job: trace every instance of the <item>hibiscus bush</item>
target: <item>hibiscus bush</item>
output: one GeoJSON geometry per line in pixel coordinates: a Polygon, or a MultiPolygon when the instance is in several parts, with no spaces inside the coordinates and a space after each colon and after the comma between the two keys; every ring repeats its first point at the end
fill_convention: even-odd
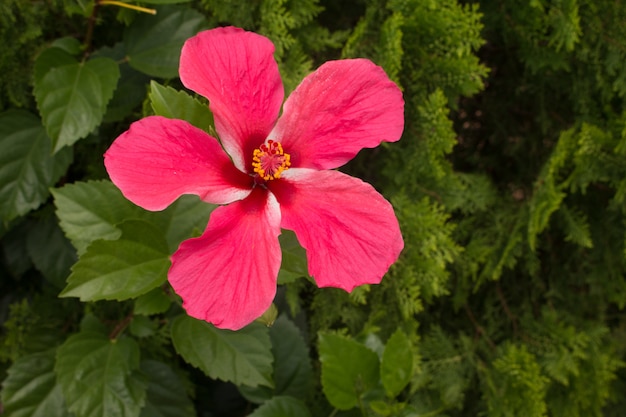
{"type": "Polygon", "coordinates": [[[320,0],[3,0],[0,7],[0,261],[0,415],[25,417],[408,416],[621,416],[626,408],[626,114],[623,107],[626,94],[626,5],[608,0],[592,1],[320,0]]]}

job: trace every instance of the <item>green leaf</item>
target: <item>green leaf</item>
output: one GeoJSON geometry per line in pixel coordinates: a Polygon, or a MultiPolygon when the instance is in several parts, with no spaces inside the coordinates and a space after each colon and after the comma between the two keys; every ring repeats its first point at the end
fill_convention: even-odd
{"type": "Polygon", "coordinates": [[[295,398],[287,396],[278,396],[271,399],[262,405],[249,415],[249,417],[310,417],[311,413],[303,402],[295,398]]]}
{"type": "Polygon", "coordinates": [[[275,389],[264,387],[239,387],[240,392],[251,402],[262,403],[278,395],[285,395],[303,399],[312,394],[313,384],[313,375],[308,348],[298,328],[285,315],[281,315],[269,330],[274,360],[274,377],[275,389]]]}
{"type": "Polygon", "coordinates": [[[33,72],[35,83],[40,83],[43,78],[51,69],[68,65],[77,64],[77,60],[66,50],[60,47],[50,47],[50,48],[43,50],[37,57],[34,64],[33,72]]]}
{"type": "Polygon", "coordinates": [[[119,69],[116,62],[107,58],[97,58],[84,63],[75,63],[53,68],[47,72],[41,79],[35,79],[35,96],[47,131],[53,142],[53,151],[56,152],[63,147],[69,145],[86,136],[100,124],[106,110],[106,106],[116,88],[119,75],[119,69]]]}
{"type": "Polygon", "coordinates": [[[66,185],[62,188],[52,190],[56,208],[56,213],[60,220],[60,226],[80,254],[84,253],[88,245],[95,240],[104,239],[114,240],[120,237],[121,231],[115,225],[131,218],[141,218],[143,210],[126,200],[118,189],[109,181],[90,181],[66,185]]]}
{"type": "Polygon", "coordinates": [[[133,312],[136,315],[151,315],[163,313],[168,310],[172,302],[169,296],[165,294],[162,288],[158,287],[145,294],[141,295],[135,300],[135,304],[133,312]]]}
{"type": "Polygon", "coordinates": [[[70,16],[76,14],[84,17],[88,17],[92,14],[95,0],[63,0],[64,7],[67,15],[70,16]]]}
{"type": "Polygon", "coordinates": [[[147,4],[168,4],[187,3],[193,0],[143,0],[140,2],[147,4]]]}
{"type": "Polygon", "coordinates": [[[193,236],[197,236],[202,233],[206,227],[211,213],[217,206],[201,201],[198,196],[192,195],[183,195],[173,203],[165,210],[156,213],[148,212],[143,212],[143,218],[150,221],[164,232],[171,252],[175,251],[183,240],[187,239],[193,236]]]}
{"type": "Polygon", "coordinates": [[[67,185],[60,189],[51,190],[54,197],[60,224],[66,235],[81,254],[85,252],[87,246],[92,242],[99,239],[115,240],[120,236],[120,230],[116,225],[128,219],[139,219],[147,221],[162,230],[168,244],[169,252],[173,252],[183,240],[189,238],[197,232],[201,233],[205,228],[211,212],[216,206],[201,201],[197,196],[187,195],[182,196],[166,209],[160,212],[149,212],[131,203],[121,193],[110,181],[90,181],[67,185]]]}
{"type": "Polygon", "coordinates": [[[145,316],[139,315],[133,317],[128,328],[131,334],[137,338],[143,338],[153,336],[157,330],[158,326],[157,322],[145,316]]]}
{"type": "Polygon", "coordinates": [[[110,101],[107,106],[107,110],[104,117],[104,122],[120,121],[127,117],[134,110],[140,107],[146,96],[146,87],[150,78],[146,75],[133,69],[125,60],[126,55],[123,43],[119,42],[112,47],[104,47],[94,52],[93,57],[107,57],[119,62],[120,76],[117,87],[110,101]]]}
{"type": "Polygon", "coordinates": [[[212,378],[232,382],[237,385],[247,385],[253,387],[260,385],[272,387],[272,360],[271,345],[267,328],[257,323],[252,324],[238,331],[221,330],[206,322],[194,319],[186,315],[180,315],[173,320],[172,327],[172,339],[175,349],[187,362],[203,371],[207,375],[212,378]]]}
{"type": "Polygon", "coordinates": [[[70,149],[53,156],[51,143],[39,119],[28,112],[17,110],[11,110],[0,114],[0,216],[3,221],[8,221],[38,207],[49,196],[49,189],[67,169],[72,160],[72,153],[70,149]]]}
{"type": "Polygon", "coordinates": [[[164,7],[159,9],[156,16],[144,14],[137,17],[124,33],[124,42],[129,64],[135,69],[151,76],[165,78],[173,78],[177,76],[181,49],[184,42],[205,27],[206,23],[203,15],[189,8],[164,7]]]}
{"type": "Polygon", "coordinates": [[[105,334],[87,331],[70,336],[63,345],[58,348],[55,371],[70,411],[81,417],[138,417],[146,397],[146,386],[139,376],[139,348],[136,342],[129,338],[109,340],[105,334]]]}
{"type": "Polygon", "coordinates": [[[147,391],[146,405],[141,412],[140,417],[193,417],[196,415],[194,407],[185,389],[185,385],[177,373],[172,370],[167,364],[153,360],[145,360],[141,362],[141,371],[148,377],[149,381],[147,391]]]}
{"type": "Polygon", "coordinates": [[[52,213],[38,220],[34,227],[30,230],[27,240],[27,250],[35,266],[43,275],[47,280],[58,288],[64,288],[66,278],[70,275],[70,268],[75,263],[77,258],[75,249],[64,235],[52,213]]]}
{"type": "Polygon", "coordinates": [[[379,360],[377,355],[362,344],[342,336],[326,333],[319,333],[319,350],[322,367],[322,383],[324,394],[331,404],[338,409],[343,410],[351,409],[357,404],[359,397],[378,383],[379,379],[379,360]]]}
{"type": "Polygon", "coordinates": [[[33,220],[26,218],[19,219],[0,241],[0,259],[2,263],[2,273],[7,272],[16,279],[20,279],[22,275],[32,267],[32,263],[27,251],[27,237],[32,228],[33,220]]]}
{"type": "Polygon", "coordinates": [[[410,341],[403,331],[398,329],[392,335],[387,342],[383,355],[381,363],[381,380],[388,396],[392,398],[396,397],[407,385],[411,380],[413,373],[413,355],[410,341]]]}
{"type": "Polygon", "coordinates": [[[55,354],[56,348],[42,352],[24,356],[16,360],[7,371],[7,376],[2,385],[1,398],[5,416],[20,417],[70,417],[60,386],[56,384],[56,376],[54,372],[55,354]]]}
{"type": "Polygon", "coordinates": [[[164,283],[167,279],[167,271],[170,265],[168,247],[161,231],[149,223],[139,220],[130,220],[123,223],[118,227],[123,231],[121,237],[116,241],[100,240],[92,243],[74,266],[66,287],[61,293],[60,297],[78,297],[83,301],[108,300],[122,300],[139,296],[164,283]]]}
{"type": "Polygon", "coordinates": [[[82,44],[76,38],[67,36],[69,37],[65,37],[56,39],[51,43],[51,47],[59,48],[65,51],[69,54],[73,56],[77,56],[81,52],[82,44]]]}
{"type": "Polygon", "coordinates": [[[151,81],[149,96],[152,108],[156,115],[174,119],[181,119],[187,121],[193,125],[208,132],[214,132],[213,115],[209,110],[208,105],[202,103],[185,92],[176,90],[170,87],[161,85],[155,81],[151,81]]]}
{"type": "Polygon", "coordinates": [[[281,284],[292,282],[301,277],[308,277],[308,264],[305,250],[300,245],[294,232],[287,230],[283,230],[279,237],[282,253],[282,261],[278,277],[278,283],[281,284]]]}

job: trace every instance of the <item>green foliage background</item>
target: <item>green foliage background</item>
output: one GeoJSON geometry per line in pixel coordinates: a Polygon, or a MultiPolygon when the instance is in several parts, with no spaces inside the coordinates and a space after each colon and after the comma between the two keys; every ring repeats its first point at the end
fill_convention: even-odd
{"type": "Polygon", "coordinates": [[[607,0],[490,0],[461,2],[453,0],[147,0],[123,3],[157,9],[155,16],[97,0],[4,0],[0,6],[0,263],[0,414],[10,416],[384,416],[515,416],[532,417],[621,416],[626,408],[626,112],[626,4],[607,0]],[[342,169],[375,185],[394,205],[405,239],[405,250],[379,286],[362,286],[350,294],[334,289],[317,289],[307,278],[302,250],[290,234],[281,236],[284,255],[277,306],[280,316],[270,328],[256,322],[236,334],[187,318],[165,280],[168,256],[183,239],[201,233],[212,208],[184,198],[162,213],[146,213],[126,201],[106,178],[101,154],[130,123],[149,113],[183,118],[209,131],[213,123],[203,100],[184,92],[177,75],[177,55],[184,40],[201,29],[232,24],[266,35],[276,44],[276,57],[288,92],[325,60],[365,56],[380,65],[402,88],[406,102],[404,135],[400,142],[365,151],[342,169]],[[78,125],[54,112],[58,109],[83,117],[78,125]],[[78,93],[89,105],[79,112],[71,102],[78,93]],[[68,79],[86,87],[61,91],[68,79]]]}

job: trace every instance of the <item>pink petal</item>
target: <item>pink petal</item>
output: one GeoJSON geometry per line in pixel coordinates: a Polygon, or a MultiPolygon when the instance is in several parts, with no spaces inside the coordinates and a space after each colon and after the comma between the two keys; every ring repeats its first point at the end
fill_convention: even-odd
{"type": "Polygon", "coordinates": [[[322,169],[330,169],[338,167],[350,160],[363,148],[377,147],[382,141],[391,142],[398,141],[403,131],[404,119],[404,103],[401,91],[387,76],[382,69],[366,59],[349,59],[351,60],[330,61],[324,64],[304,79],[283,105],[283,113],[269,138],[280,142],[286,152],[291,155],[292,166],[322,169]]]}
{"type": "Polygon", "coordinates": [[[273,57],[274,47],[270,40],[257,34],[230,27],[225,27],[202,32],[186,41],[182,49],[179,72],[181,80],[185,86],[210,100],[210,108],[214,115],[216,129],[225,148],[239,169],[244,170],[250,166],[253,150],[263,143],[276,121],[284,95],[284,91],[277,64],[273,57]]]}
{"type": "Polygon", "coordinates": [[[280,180],[272,182],[270,186],[281,207],[283,228],[293,230],[302,246],[306,249],[309,272],[320,287],[333,286],[349,291],[360,284],[379,283],[391,264],[396,261],[403,247],[403,240],[392,206],[371,185],[337,171],[320,171],[296,168],[285,171],[280,180]]]}
{"type": "Polygon", "coordinates": [[[140,120],[132,124],[130,129],[117,138],[104,155],[105,166],[113,183],[119,188],[127,199],[148,210],[162,210],[183,194],[195,194],[208,203],[223,204],[245,198],[250,192],[252,184],[248,175],[236,169],[216,139],[185,121],[152,116],[140,120]]]}
{"type": "Polygon", "coordinates": [[[281,261],[281,251],[277,237],[280,233],[280,210],[275,197],[258,186],[246,200],[217,208],[211,215],[207,228],[201,237],[184,241],[172,256],[172,265],[169,271],[169,280],[174,289],[183,299],[183,306],[190,316],[213,323],[217,327],[238,330],[263,314],[272,303],[276,290],[276,280],[281,261]]]}

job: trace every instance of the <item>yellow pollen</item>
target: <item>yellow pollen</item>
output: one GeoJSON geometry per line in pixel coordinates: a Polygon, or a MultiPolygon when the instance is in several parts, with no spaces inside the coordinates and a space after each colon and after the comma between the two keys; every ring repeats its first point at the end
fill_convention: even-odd
{"type": "Polygon", "coordinates": [[[253,171],[261,178],[266,181],[280,178],[282,172],[290,167],[290,154],[284,153],[281,143],[272,140],[268,140],[267,143],[263,144],[258,148],[254,150],[252,162],[253,171]]]}

